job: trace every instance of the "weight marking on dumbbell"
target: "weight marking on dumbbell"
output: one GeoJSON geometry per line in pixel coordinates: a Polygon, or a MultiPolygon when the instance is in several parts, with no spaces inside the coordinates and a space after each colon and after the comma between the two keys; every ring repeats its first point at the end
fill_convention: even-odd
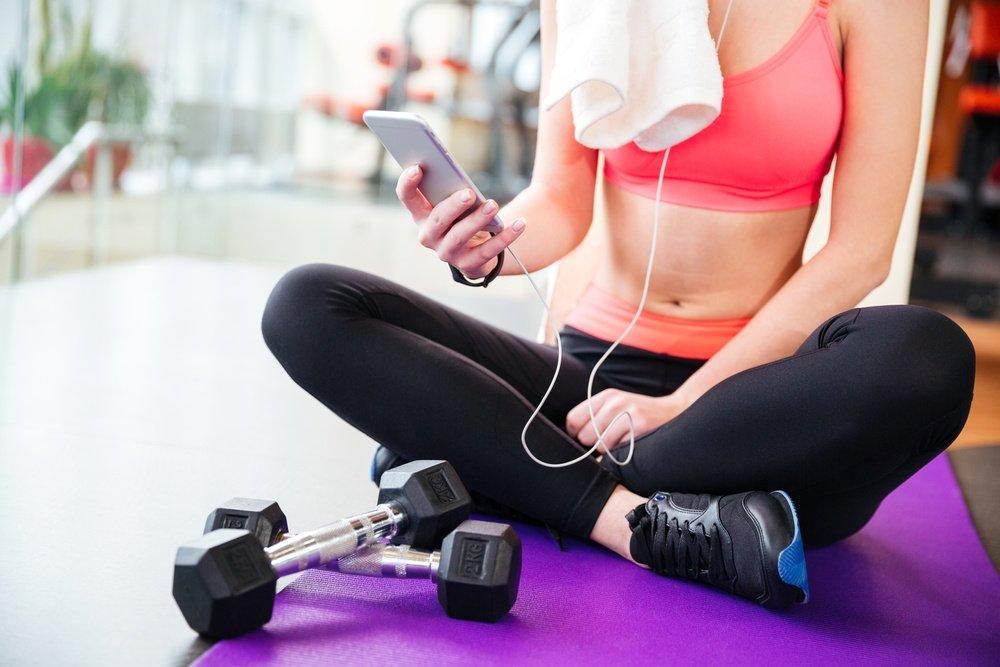
{"type": "Polygon", "coordinates": [[[233,498],[211,512],[206,519],[205,532],[218,529],[250,530],[264,547],[269,546],[277,541],[288,532],[287,519],[275,501],[245,498],[233,498]]]}
{"type": "Polygon", "coordinates": [[[463,575],[482,579],[485,575],[485,570],[484,565],[487,546],[487,542],[475,539],[464,539],[460,556],[460,570],[463,575]]]}
{"type": "Polygon", "coordinates": [[[427,480],[438,501],[444,503],[454,502],[457,498],[457,495],[448,482],[443,471],[439,469],[431,473],[427,476],[427,480]]]}

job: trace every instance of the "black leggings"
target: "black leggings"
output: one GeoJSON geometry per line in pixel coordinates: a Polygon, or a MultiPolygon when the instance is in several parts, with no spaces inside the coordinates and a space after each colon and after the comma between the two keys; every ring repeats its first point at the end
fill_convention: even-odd
{"type": "MultiPolygon", "coordinates": [[[[884,497],[951,443],[962,429],[971,405],[975,353],[965,333],[946,316],[913,305],[858,308],[835,316],[816,330],[792,356],[735,374],[706,393],[679,416],[638,440],[633,461],[623,468],[589,459],[567,468],[549,469],[530,461],[519,442],[522,427],[550,381],[557,355],[553,347],[526,340],[463,314],[388,280],[345,267],[315,264],[294,269],[279,281],[268,301],[262,324],[265,342],[295,382],[348,422],[405,459],[449,459],[469,488],[570,534],[587,537],[617,483],[645,497],[658,490],[715,493],[783,489],[796,500],[805,538],[812,544],[828,543],[855,533],[868,521],[884,497]]],[[[584,400],[588,372],[609,343],[567,328],[564,333],[565,355],[559,380],[542,414],[529,431],[528,442],[539,459],[556,462],[577,456],[584,448],[564,431],[566,412],[584,400]]],[[[610,387],[652,395],[670,394],[703,363],[622,346],[602,366],[594,392],[610,387]]]]}

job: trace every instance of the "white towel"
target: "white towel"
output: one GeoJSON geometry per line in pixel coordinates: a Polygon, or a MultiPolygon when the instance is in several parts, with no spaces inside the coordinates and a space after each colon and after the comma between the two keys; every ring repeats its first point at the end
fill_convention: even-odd
{"type": "Polygon", "coordinates": [[[548,110],[570,93],[576,141],[596,149],[617,147],[632,141],[645,151],[659,151],[689,138],[711,123],[720,113],[723,93],[721,72],[713,40],[709,32],[707,0],[557,0],[556,57],[543,107],[548,110]]]}

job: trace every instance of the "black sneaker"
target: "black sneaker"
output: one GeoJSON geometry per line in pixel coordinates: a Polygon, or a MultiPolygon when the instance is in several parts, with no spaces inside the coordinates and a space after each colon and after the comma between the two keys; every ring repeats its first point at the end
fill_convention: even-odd
{"type": "Polygon", "coordinates": [[[626,515],[632,531],[630,554],[635,561],[646,565],[659,574],[702,582],[752,600],[768,608],[783,608],[808,601],[809,591],[801,534],[794,506],[789,496],[783,491],[770,492],[750,492],[724,496],[658,492],[626,515]]]}
{"type": "MultiPolygon", "coordinates": [[[[509,520],[535,525],[544,525],[540,521],[480,494],[470,490],[470,495],[473,502],[473,508],[475,512],[509,520]]],[[[379,445],[374,454],[371,464],[370,479],[378,486],[382,475],[387,470],[405,464],[409,461],[383,446],[379,445]]]]}
{"type": "Polygon", "coordinates": [[[390,469],[403,465],[409,461],[383,446],[379,445],[375,451],[370,466],[370,478],[372,482],[378,485],[384,472],[390,469]]]}

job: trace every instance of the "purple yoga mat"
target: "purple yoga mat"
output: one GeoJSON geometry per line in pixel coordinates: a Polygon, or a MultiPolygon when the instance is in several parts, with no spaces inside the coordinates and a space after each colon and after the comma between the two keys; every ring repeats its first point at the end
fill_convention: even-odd
{"type": "Polygon", "coordinates": [[[525,552],[519,599],[508,617],[494,625],[448,619],[438,607],[432,584],[424,581],[368,579],[320,571],[306,573],[278,595],[272,622],[253,634],[216,644],[197,663],[200,667],[237,664],[314,664],[387,665],[399,660],[411,665],[528,664],[613,664],[646,665],[694,661],[712,664],[794,663],[821,664],[1000,664],[1000,580],[974,530],[948,460],[942,454],[888,498],[864,531],[838,545],[807,551],[813,601],[790,612],[775,613],[699,585],[663,578],[634,566],[595,546],[572,541],[562,554],[543,530],[518,525],[525,552]]]}

